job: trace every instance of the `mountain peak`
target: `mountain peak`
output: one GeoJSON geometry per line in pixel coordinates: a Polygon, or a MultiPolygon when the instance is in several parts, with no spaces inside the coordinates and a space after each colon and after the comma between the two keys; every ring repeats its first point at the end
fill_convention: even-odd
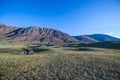
{"type": "MultiPolygon", "coordinates": [[[[51,42],[56,42],[71,41],[78,41],[76,39],[69,35],[60,31],[52,29],[47,28],[43,28],[35,26],[31,26],[27,28],[16,28],[9,30],[11,31],[6,31],[5,35],[4,36],[8,39],[14,41],[39,41],[44,42],[42,41],[51,42]]],[[[7,26],[5,29],[9,29],[11,27],[7,26]]],[[[3,30],[2,29],[0,29],[2,31],[1,31],[0,32],[3,33],[1,32],[4,31],[4,28],[3,30]]],[[[2,26],[3,28],[3,25],[2,26]]]]}
{"type": "Polygon", "coordinates": [[[40,28],[37,26],[29,26],[31,27],[27,27],[30,28],[40,28]]]}

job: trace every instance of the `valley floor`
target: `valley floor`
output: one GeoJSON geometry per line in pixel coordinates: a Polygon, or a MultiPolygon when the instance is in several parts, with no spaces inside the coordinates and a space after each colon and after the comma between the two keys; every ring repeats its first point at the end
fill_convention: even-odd
{"type": "Polygon", "coordinates": [[[27,55],[23,54],[23,55],[12,53],[0,53],[0,80],[120,80],[120,51],[118,50],[107,49],[93,48],[89,48],[92,50],[76,50],[76,48],[70,47],[51,46],[44,46],[42,47],[49,50],[38,52],[36,52],[32,55],[27,55]]]}

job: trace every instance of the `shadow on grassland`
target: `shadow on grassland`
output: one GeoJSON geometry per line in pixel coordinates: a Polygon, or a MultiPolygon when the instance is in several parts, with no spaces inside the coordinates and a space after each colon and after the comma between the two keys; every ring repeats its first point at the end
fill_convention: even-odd
{"type": "Polygon", "coordinates": [[[29,46],[29,48],[30,48],[35,52],[43,52],[50,51],[50,49],[44,48],[40,46],[29,46]]]}
{"type": "Polygon", "coordinates": [[[68,44],[64,46],[68,47],[92,47],[101,48],[114,49],[120,49],[120,41],[107,41],[109,42],[104,42],[90,43],[86,43],[72,44],[68,44]]]}
{"type": "Polygon", "coordinates": [[[5,48],[0,48],[0,53],[14,53],[18,52],[18,49],[5,48]]]}

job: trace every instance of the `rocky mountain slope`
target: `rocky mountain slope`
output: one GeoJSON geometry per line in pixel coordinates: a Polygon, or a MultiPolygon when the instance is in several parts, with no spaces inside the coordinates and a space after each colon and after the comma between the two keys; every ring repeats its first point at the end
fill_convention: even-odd
{"type": "Polygon", "coordinates": [[[118,38],[113,37],[108,35],[102,34],[85,35],[77,36],[73,36],[73,37],[67,34],[57,30],[46,28],[44,28],[33,26],[26,28],[21,28],[13,26],[9,26],[2,24],[0,24],[0,40],[3,41],[1,40],[6,41],[12,41],[19,42],[26,41],[31,42],[35,41],[46,42],[61,42],[65,41],[63,42],[72,41],[78,41],[78,40],[82,42],[93,42],[91,43],[98,42],[113,41],[119,41],[120,39],[118,38]]]}
{"type": "Polygon", "coordinates": [[[9,26],[2,24],[0,24],[0,40],[4,40],[5,38],[5,34],[10,32],[18,28],[14,26],[9,26]]]}
{"type": "Polygon", "coordinates": [[[0,32],[1,34],[2,32],[2,36],[1,38],[3,39],[15,41],[31,41],[29,42],[33,41],[37,41],[44,42],[44,41],[49,42],[56,42],[71,41],[77,41],[76,39],[69,35],[60,31],[52,29],[46,28],[42,28],[34,26],[32,26],[27,28],[23,28],[13,27],[12,26],[10,27],[5,25],[1,25],[0,32]]]}

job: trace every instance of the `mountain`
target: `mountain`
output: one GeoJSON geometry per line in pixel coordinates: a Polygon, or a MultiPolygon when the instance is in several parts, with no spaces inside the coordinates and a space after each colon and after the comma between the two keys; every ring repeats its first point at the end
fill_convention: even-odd
{"type": "Polygon", "coordinates": [[[85,42],[99,42],[112,41],[116,41],[120,40],[119,38],[113,37],[108,35],[102,34],[94,34],[90,35],[86,35],[74,36],[72,36],[78,40],[85,42]]]}
{"type": "Polygon", "coordinates": [[[9,26],[2,24],[0,24],[0,40],[3,41],[1,40],[6,41],[18,41],[16,42],[23,41],[30,41],[28,42],[36,41],[45,42],[43,41],[48,42],[61,42],[65,41],[63,42],[72,41],[76,41],[80,40],[82,42],[93,42],[91,43],[98,42],[112,41],[116,41],[120,40],[120,39],[107,35],[103,34],[97,34],[89,35],[73,36],[73,37],[67,34],[57,30],[46,28],[44,28],[33,26],[26,28],[21,28],[14,26],[9,26]]]}
{"type": "Polygon", "coordinates": [[[120,39],[109,35],[103,34],[94,34],[92,35],[86,35],[91,38],[92,38],[101,42],[110,41],[116,41],[120,40],[120,39]]]}
{"type": "Polygon", "coordinates": [[[31,41],[29,42],[34,41],[38,41],[45,42],[43,41],[50,42],[56,42],[71,41],[78,41],[76,39],[67,34],[57,30],[46,28],[42,28],[34,26],[30,26],[32,27],[24,28],[19,28],[15,29],[12,31],[5,34],[5,36],[8,40],[17,41],[31,41]]]}
{"type": "Polygon", "coordinates": [[[16,29],[18,28],[14,26],[9,26],[2,24],[0,24],[0,34],[5,34],[10,32],[16,29]]]}
{"type": "Polygon", "coordinates": [[[90,37],[89,37],[85,35],[80,35],[82,36],[73,36],[74,38],[81,41],[82,42],[100,42],[95,39],[90,37]]]}
{"type": "Polygon", "coordinates": [[[0,40],[6,39],[5,38],[5,34],[10,32],[18,28],[14,26],[9,26],[2,24],[0,24],[0,40]]]}

